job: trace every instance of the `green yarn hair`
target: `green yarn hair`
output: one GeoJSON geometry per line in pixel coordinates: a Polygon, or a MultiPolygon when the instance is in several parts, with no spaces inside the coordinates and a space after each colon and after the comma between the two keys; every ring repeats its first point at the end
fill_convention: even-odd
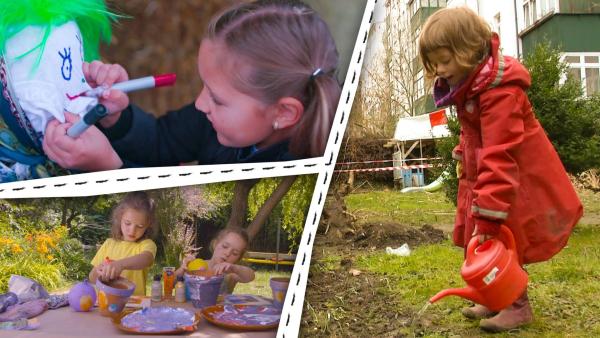
{"type": "Polygon", "coordinates": [[[109,11],[106,6],[104,0],[0,0],[0,53],[4,54],[7,40],[27,27],[32,25],[45,27],[44,37],[40,43],[26,54],[39,50],[43,52],[47,40],[53,28],[61,25],[70,21],[75,21],[81,31],[84,47],[84,60],[89,61],[99,58],[99,41],[110,42],[111,34],[111,21],[116,21],[120,16],[109,11]]]}

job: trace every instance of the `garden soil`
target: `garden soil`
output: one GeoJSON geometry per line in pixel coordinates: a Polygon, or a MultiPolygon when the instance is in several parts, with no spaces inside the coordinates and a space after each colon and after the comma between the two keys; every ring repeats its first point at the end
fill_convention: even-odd
{"type": "MultiPolygon", "coordinates": [[[[353,265],[355,257],[371,252],[382,251],[388,246],[395,248],[407,242],[410,248],[425,244],[441,243],[449,235],[429,224],[418,228],[396,223],[384,223],[357,225],[352,215],[347,212],[343,201],[338,195],[328,200],[314,245],[311,267],[308,281],[300,335],[304,337],[394,337],[402,336],[401,330],[411,326],[414,313],[408,310],[403,314],[394,300],[376,291],[388,287],[389,279],[359,270],[353,265]],[[325,257],[340,256],[334,267],[319,268],[327,263],[325,257]],[[316,312],[326,314],[326,318],[319,318],[312,315],[316,312]],[[335,303],[342,306],[331,306],[335,303]]],[[[428,325],[426,316],[419,320],[419,326],[428,325]]]]}

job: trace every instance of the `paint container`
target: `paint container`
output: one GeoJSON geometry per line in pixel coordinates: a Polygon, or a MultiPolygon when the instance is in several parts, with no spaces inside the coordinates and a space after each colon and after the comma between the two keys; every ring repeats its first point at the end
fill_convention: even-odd
{"type": "Polygon", "coordinates": [[[190,298],[194,307],[197,308],[204,308],[210,306],[216,305],[218,296],[224,279],[224,275],[214,276],[202,276],[186,274],[185,276],[185,284],[186,288],[189,292],[190,298]]]}
{"type": "Polygon", "coordinates": [[[269,284],[272,290],[273,300],[273,305],[280,309],[284,306],[283,305],[287,291],[289,285],[290,279],[289,277],[272,277],[269,284]]]}
{"type": "Polygon", "coordinates": [[[98,304],[101,315],[116,318],[121,313],[129,299],[129,298],[134,292],[136,287],[134,283],[122,277],[120,277],[115,280],[105,283],[98,278],[96,282],[96,286],[98,293],[98,304]]]}
{"type": "Polygon", "coordinates": [[[163,270],[163,294],[165,298],[165,299],[170,298],[173,296],[173,291],[175,283],[175,274],[176,268],[174,267],[164,267],[163,270]]]}

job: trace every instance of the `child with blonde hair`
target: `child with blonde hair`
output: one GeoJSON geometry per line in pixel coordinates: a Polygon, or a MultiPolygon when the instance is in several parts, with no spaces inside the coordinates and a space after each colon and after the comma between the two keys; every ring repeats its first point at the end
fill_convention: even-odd
{"type": "MultiPolygon", "coordinates": [[[[130,104],[126,94],[117,90],[106,91],[100,100],[112,113],[100,122],[103,134],[96,128],[91,128],[75,140],[65,136],[65,132],[76,117],[69,115],[69,123],[52,122],[48,127],[44,147],[50,158],[64,167],[91,170],[115,169],[124,166],[155,166],[174,165],[196,161],[200,164],[239,163],[290,160],[323,155],[342,88],[336,77],[338,65],[338,52],[327,25],[313,9],[299,1],[254,1],[241,3],[226,10],[212,19],[200,44],[197,67],[204,85],[194,103],[157,119],[130,104]]],[[[84,73],[90,84],[97,86],[108,86],[129,79],[123,67],[95,61],[84,65],[84,73]]]]}
{"type": "MultiPolygon", "coordinates": [[[[225,278],[220,291],[221,294],[232,294],[237,282],[248,283],[254,280],[255,274],[251,268],[238,264],[245,253],[249,242],[249,238],[245,229],[238,227],[231,226],[221,230],[211,242],[210,247],[213,254],[211,258],[208,262],[208,271],[217,275],[224,274],[225,278]]],[[[176,275],[180,276],[187,272],[187,264],[194,259],[195,255],[186,255],[182,261],[181,265],[176,271],[176,275]]]]}
{"type": "MultiPolygon", "coordinates": [[[[531,83],[530,74],[517,59],[499,54],[499,36],[492,32],[486,22],[469,8],[443,8],[429,17],[422,30],[419,40],[419,52],[427,77],[436,79],[434,86],[434,99],[437,106],[455,105],[461,126],[460,143],[454,150],[453,157],[460,162],[462,168],[459,179],[458,204],[453,238],[456,245],[464,247],[474,235],[481,242],[498,235],[501,224],[508,226],[514,235],[520,264],[525,264],[548,260],[565,246],[572,229],[582,215],[582,205],[557,154],[533,112],[526,93],[531,83]]],[[[463,310],[463,314],[468,318],[481,319],[480,328],[489,331],[507,331],[532,322],[533,314],[526,290],[522,296],[507,308],[496,314],[480,304],[463,310]]]]}
{"type": "Polygon", "coordinates": [[[145,295],[146,284],[149,267],[154,263],[157,247],[151,238],[155,231],[155,202],[144,192],[133,192],[127,194],[112,212],[112,220],[111,237],[104,242],[92,260],[93,268],[89,275],[89,279],[94,283],[98,277],[104,281],[109,281],[122,276],[136,284],[135,295],[145,295]]]}

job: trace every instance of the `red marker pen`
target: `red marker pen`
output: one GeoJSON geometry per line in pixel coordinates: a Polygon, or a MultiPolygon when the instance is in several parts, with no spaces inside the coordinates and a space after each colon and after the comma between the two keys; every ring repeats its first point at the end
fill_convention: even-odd
{"type": "Polygon", "coordinates": [[[139,90],[172,85],[176,82],[176,74],[170,73],[166,74],[145,77],[127,81],[116,83],[110,87],[99,87],[92,89],[80,94],[80,96],[95,97],[100,97],[103,93],[105,91],[109,89],[113,89],[122,91],[126,93],[139,90]]]}

